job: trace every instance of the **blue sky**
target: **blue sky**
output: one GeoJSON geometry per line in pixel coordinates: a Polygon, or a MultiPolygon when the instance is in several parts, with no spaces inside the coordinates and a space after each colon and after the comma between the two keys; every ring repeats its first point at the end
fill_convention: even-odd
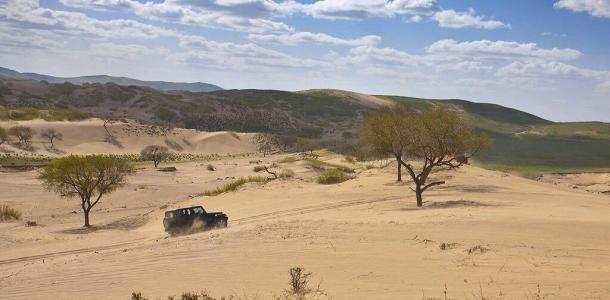
{"type": "Polygon", "coordinates": [[[610,121],[610,0],[470,0],[458,1],[434,0],[146,0],[0,0],[0,66],[25,71],[61,76],[104,74],[150,80],[210,82],[226,88],[247,88],[297,90],[316,88],[335,88],[373,94],[388,94],[436,98],[456,98],[496,103],[525,110],[556,121],[599,120],[610,121]]]}

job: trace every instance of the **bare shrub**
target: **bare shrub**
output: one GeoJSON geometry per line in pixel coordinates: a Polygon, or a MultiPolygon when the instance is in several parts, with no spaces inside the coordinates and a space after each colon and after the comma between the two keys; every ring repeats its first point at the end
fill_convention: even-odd
{"type": "Polygon", "coordinates": [[[311,272],[306,272],[304,268],[300,267],[294,267],[289,270],[290,279],[289,282],[289,288],[285,290],[283,295],[277,299],[285,299],[304,300],[310,298],[314,298],[326,295],[324,291],[321,289],[319,283],[317,287],[313,288],[310,285],[310,278],[312,274],[311,272]]]}
{"type": "Polygon", "coordinates": [[[472,254],[481,254],[489,251],[490,249],[480,245],[477,245],[472,247],[467,250],[466,250],[469,255],[472,254]]]}
{"type": "Polygon", "coordinates": [[[208,171],[214,171],[217,169],[213,166],[214,165],[208,164],[206,168],[208,171]]]}
{"type": "Polygon", "coordinates": [[[53,129],[48,129],[41,132],[41,138],[47,139],[49,141],[50,147],[51,149],[55,148],[54,142],[55,140],[59,140],[59,141],[63,140],[63,134],[60,133],[53,129]]]}

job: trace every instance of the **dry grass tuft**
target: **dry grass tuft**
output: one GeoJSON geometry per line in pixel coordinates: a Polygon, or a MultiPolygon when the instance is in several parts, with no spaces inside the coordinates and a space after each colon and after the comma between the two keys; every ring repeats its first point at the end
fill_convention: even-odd
{"type": "Polygon", "coordinates": [[[5,221],[9,222],[15,220],[20,220],[22,215],[21,212],[6,205],[2,205],[1,207],[0,205],[0,221],[5,221]]]}

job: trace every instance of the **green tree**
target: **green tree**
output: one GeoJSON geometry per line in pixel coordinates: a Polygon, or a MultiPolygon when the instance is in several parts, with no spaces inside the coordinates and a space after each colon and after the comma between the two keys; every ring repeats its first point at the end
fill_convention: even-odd
{"type": "Polygon", "coordinates": [[[444,184],[444,181],[437,181],[429,182],[429,175],[436,169],[456,169],[467,163],[469,158],[477,154],[479,150],[489,145],[491,141],[486,135],[476,133],[474,129],[456,113],[443,109],[434,109],[421,112],[414,111],[397,113],[389,108],[368,120],[369,126],[376,129],[369,132],[364,131],[362,135],[372,135],[362,137],[362,141],[374,147],[379,151],[395,151],[390,153],[400,154],[395,156],[399,164],[406,168],[416,188],[410,188],[415,192],[417,207],[423,207],[423,193],[432,187],[444,184]],[[378,133],[379,137],[371,136],[378,133]]]}
{"type": "Polygon", "coordinates": [[[408,121],[416,112],[405,105],[396,105],[394,106],[385,106],[366,115],[362,123],[360,130],[360,140],[362,144],[370,145],[373,153],[382,157],[390,155],[396,159],[397,163],[397,182],[402,181],[402,164],[400,163],[405,151],[405,135],[408,121]]]}
{"type": "Polygon", "coordinates": [[[18,140],[20,147],[25,148],[29,147],[31,143],[31,140],[35,132],[32,128],[24,126],[18,125],[20,126],[11,127],[8,132],[10,136],[15,136],[18,140]]]}
{"type": "Polygon", "coordinates": [[[38,178],[42,181],[45,188],[56,193],[65,198],[80,198],[80,202],[84,215],[84,227],[90,227],[90,212],[93,207],[98,204],[102,196],[109,194],[126,184],[127,180],[127,176],[133,173],[133,169],[125,160],[97,155],[83,156],[77,156],[71,155],[66,157],[55,160],[44,168],[40,173],[38,178]]]}
{"type": "Polygon", "coordinates": [[[168,148],[164,146],[150,145],[142,149],[140,154],[142,159],[148,161],[153,161],[155,169],[157,168],[159,163],[168,159],[170,155],[168,148]]]}

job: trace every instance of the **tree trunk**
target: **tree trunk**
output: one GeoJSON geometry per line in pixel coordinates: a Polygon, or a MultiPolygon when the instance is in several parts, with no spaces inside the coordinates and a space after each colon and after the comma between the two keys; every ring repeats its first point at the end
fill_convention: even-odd
{"type": "Polygon", "coordinates": [[[153,161],[154,163],[154,167],[157,168],[158,166],[158,164],[159,162],[155,160],[153,161]]]}
{"type": "Polygon", "coordinates": [[[423,205],[423,195],[422,197],[423,191],[420,184],[416,184],[416,189],[415,191],[416,195],[417,207],[422,207],[423,205]]]}
{"type": "Polygon", "coordinates": [[[402,175],[401,171],[402,169],[402,165],[400,161],[400,157],[396,157],[397,163],[397,182],[402,182],[402,175]]]}
{"type": "Polygon", "coordinates": [[[84,227],[88,228],[91,227],[89,219],[89,214],[90,210],[89,209],[85,209],[84,212],[84,227]]]}

